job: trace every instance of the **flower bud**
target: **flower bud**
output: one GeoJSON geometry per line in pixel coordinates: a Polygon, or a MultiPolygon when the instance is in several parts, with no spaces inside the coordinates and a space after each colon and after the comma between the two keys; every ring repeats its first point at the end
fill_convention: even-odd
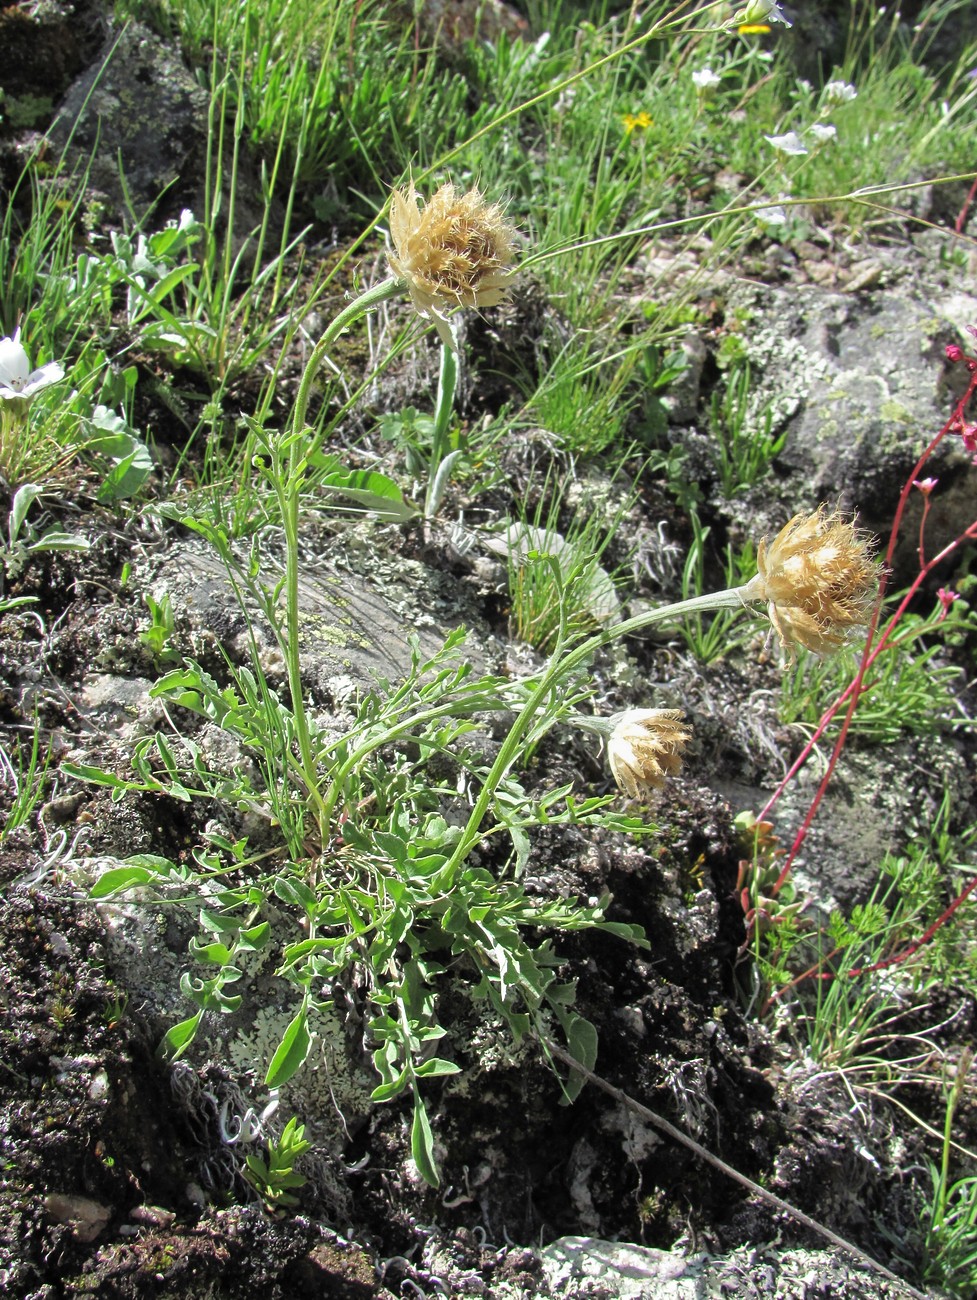
{"type": "Polygon", "coordinates": [[[748,0],[746,7],[734,15],[732,22],[738,26],[747,26],[758,25],[768,22],[779,22],[788,27],[792,25],[788,20],[780,6],[775,0],[748,0]]]}

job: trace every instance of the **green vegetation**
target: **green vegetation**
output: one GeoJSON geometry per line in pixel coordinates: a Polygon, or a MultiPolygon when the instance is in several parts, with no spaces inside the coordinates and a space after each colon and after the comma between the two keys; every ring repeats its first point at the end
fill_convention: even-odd
{"type": "MultiPolygon", "coordinates": [[[[148,21],[176,41],[209,97],[203,207],[96,231],[86,207],[86,177],[38,154],[29,159],[0,223],[0,480],[10,496],[0,554],[0,615],[46,617],[21,581],[57,553],[88,549],[87,535],[54,521],[68,500],[114,524],[139,511],[158,528],[188,531],[227,572],[245,631],[234,645],[184,646],[169,595],[127,591],[138,611],[137,646],[160,674],[150,693],[166,722],[134,740],[124,772],[104,760],[63,762],[58,779],[209,811],[184,852],[135,855],[101,873],[91,899],[125,897],[185,909],[197,922],[180,988],[184,1007],[162,1043],[172,1059],[190,1053],[209,1023],[246,1009],[247,972],[265,957],[286,991],[288,1018],[262,1071],[267,1088],[284,1087],[306,1064],[335,987],[352,991],[375,1074],[372,1102],[409,1104],[411,1156],[429,1186],[440,1184],[429,1099],[473,1051],[455,1036],[459,1001],[492,1017],[516,1044],[557,1039],[589,1070],[599,1039],[565,970],[571,934],[594,930],[636,948],[649,946],[641,925],[614,919],[611,895],[550,897],[524,877],[539,839],[560,827],[594,832],[607,845],[657,832],[645,803],[679,764],[633,717],[624,754],[605,651],[667,623],[704,676],[733,661],[755,666],[756,618],[783,602],[755,576],[758,538],[725,544],[730,513],[773,480],[784,438],[742,342],[747,320],[727,330],[693,417],[707,446],[700,461],[673,443],[666,402],[688,369],[680,338],[691,327],[716,335],[715,273],[775,244],[798,248],[817,226],[869,244],[878,227],[913,220],[911,189],[968,172],[977,153],[975,46],[942,78],[919,62],[928,22],[913,33],[868,5],[842,63],[815,85],[799,79],[775,31],[741,33],[723,4],[673,16],[669,6],[533,4],[530,35],[454,42],[423,27],[420,9],[364,0],[286,0],[224,7],[193,0],[122,1],[118,12],[148,21]],[[412,635],[406,672],[350,691],[334,717],[309,685],[299,588],[312,512],[327,531],[360,525],[378,563],[440,544],[445,562],[502,554],[509,580],[499,624],[538,653],[522,675],[486,663],[459,627],[431,651],[412,635]],[[411,178],[426,199],[448,178],[505,206],[464,242],[470,212],[453,210],[434,275],[417,270],[390,221],[389,190],[411,178]],[[639,547],[617,534],[646,500],[666,500],[686,551],[650,594],[629,583],[639,547]],[[617,812],[609,783],[581,793],[563,770],[548,778],[545,741],[576,729],[602,735],[614,775],[640,806],[617,812]],[[517,244],[516,325],[497,313],[498,246],[517,244]],[[629,483],[609,509],[580,486],[609,466],[629,483]],[[200,728],[218,728],[239,757],[222,765],[200,740],[200,728]],[[546,474],[515,452],[532,435],[546,448],[546,474]],[[261,832],[213,828],[213,807],[261,832]],[[443,318],[464,307],[472,345],[443,318]],[[441,335],[435,374],[424,334],[433,323],[441,335]],[[717,482],[723,508],[710,512],[705,495],[717,482]],[[261,179],[245,204],[245,170],[261,179]]],[[[744,910],[743,1000],[751,1012],[784,1019],[797,1050],[859,1092],[893,1101],[902,1081],[932,1079],[933,1031],[905,1028],[938,984],[977,989],[974,946],[952,904],[967,888],[972,838],[950,834],[950,804],[907,856],[885,858],[871,899],[816,922],[768,821],[746,818],[738,894],[744,910]]],[[[931,614],[900,613],[887,646],[871,661],[846,735],[859,745],[962,732],[960,653],[977,630],[966,601],[940,602],[931,614]]],[[[963,1297],[975,1282],[975,1177],[951,1172],[951,1131],[963,1089],[964,1068],[947,1089],[945,1130],[920,1220],[925,1280],[963,1297]]],[[[809,736],[858,671],[853,655],[817,659],[786,634],[782,668],[763,658],[783,726],[809,736]]],[[[48,743],[36,714],[28,737],[0,750],[5,837],[31,823],[51,779],[48,743]]],[[[243,1173],[268,1208],[296,1205],[306,1130],[294,1117],[243,1173]]],[[[801,612],[864,638],[877,583],[868,591],[818,593],[801,612]]],[[[816,739],[840,737],[842,710],[816,739]]],[[[560,1081],[569,1101],[583,1080],[560,1081]]]]}

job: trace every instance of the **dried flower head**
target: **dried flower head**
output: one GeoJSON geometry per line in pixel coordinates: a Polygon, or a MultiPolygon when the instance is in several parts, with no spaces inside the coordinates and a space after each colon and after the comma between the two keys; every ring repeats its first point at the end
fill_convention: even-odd
{"type": "Polygon", "coordinates": [[[769,544],[765,538],[759,545],[757,557],[758,573],[744,589],[745,599],[765,601],[771,622],[786,650],[800,645],[819,655],[838,649],[854,631],[868,624],[878,589],[879,569],[873,558],[868,537],[836,512],[828,513],[823,505],[813,515],[796,515],[769,544]]]}
{"type": "Polygon", "coordinates": [[[404,190],[393,192],[390,215],[390,232],[394,250],[387,254],[393,272],[406,282],[414,306],[421,315],[433,320],[444,343],[455,346],[445,313],[453,307],[486,307],[502,302],[510,280],[515,230],[506,224],[500,206],[486,202],[477,188],[459,194],[451,183],[443,185],[422,208],[412,181],[404,190]]]}
{"type": "Polygon", "coordinates": [[[691,737],[690,731],[683,723],[684,715],[680,710],[662,709],[629,709],[610,718],[611,730],[607,748],[609,766],[618,786],[634,799],[639,793],[661,789],[667,776],[675,774],[681,766],[681,756],[691,737]]]}

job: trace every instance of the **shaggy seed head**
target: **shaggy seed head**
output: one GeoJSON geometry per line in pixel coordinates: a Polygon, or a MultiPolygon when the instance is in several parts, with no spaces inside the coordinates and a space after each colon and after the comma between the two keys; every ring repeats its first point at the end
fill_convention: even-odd
{"type": "Polygon", "coordinates": [[[610,718],[611,731],[607,747],[608,759],[612,774],[618,786],[633,799],[641,793],[662,789],[667,776],[675,774],[681,766],[681,756],[691,737],[691,732],[683,723],[684,715],[680,710],[660,709],[629,709],[610,718]]]}
{"type": "Polygon", "coordinates": [[[443,185],[422,208],[412,181],[404,190],[393,192],[390,215],[390,232],[394,250],[387,254],[393,272],[405,281],[416,311],[434,322],[442,339],[450,346],[455,346],[444,314],[453,307],[482,307],[495,305],[504,299],[511,276],[515,230],[504,222],[502,208],[486,202],[477,188],[460,194],[451,183],[443,185]]]}
{"type": "Polygon", "coordinates": [[[836,512],[828,513],[822,505],[815,514],[795,516],[768,545],[766,538],[759,544],[757,556],[758,574],[746,587],[746,599],[766,601],[769,618],[788,653],[798,644],[819,655],[837,650],[857,630],[868,625],[877,593],[880,573],[872,554],[868,537],[836,512]]]}

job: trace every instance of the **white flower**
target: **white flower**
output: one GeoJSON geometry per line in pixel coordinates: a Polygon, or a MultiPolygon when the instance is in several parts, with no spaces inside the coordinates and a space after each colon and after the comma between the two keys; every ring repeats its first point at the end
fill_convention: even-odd
{"type": "Polygon", "coordinates": [[[825,100],[829,103],[841,103],[853,101],[857,96],[857,89],[850,83],[837,80],[826,83],[823,92],[825,100]]]}
{"type": "Polygon", "coordinates": [[[765,136],[766,140],[778,151],[787,155],[803,155],[809,153],[796,131],[791,131],[783,135],[775,136],[765,136]]]}
{"type": "Polygon", "coordinates": [[[830,124],[824,124],[814,123],[809,128],[809,132],[814,138],[817,145],[821,145],[835,138],[837,134],[836,128],[830,124]]]}
{"type": "Polygon", "coordinates": [[[792,26],[775,0],[749,0],[747,7],[733,20],[740,24],[747,25],[769,21],[781,23],[788,27],[792,26]]]}
{"type": "Polygon", "coordinates": [[[20,342],[20,331],[18,327],[13,337],[0,338],[0,400],[30,400],[38,392],[65,377],[63,369],[57,362],[50,362],[32,372],[29,357],[20,342]]]}
{"type": "Polygon", "coordinates": [[[784,208],[780,206],[773,206],[758,209],[755,214],[758,221],[762,224],[769,227],[778,227],[787,224],[787,216],[784,208]]]}
{"type": "Polygon", "coordinates": [[[691,72],[692,81],[698,92],[707,94],[720,86],[721,76],[708,67],[691,72]]]}

